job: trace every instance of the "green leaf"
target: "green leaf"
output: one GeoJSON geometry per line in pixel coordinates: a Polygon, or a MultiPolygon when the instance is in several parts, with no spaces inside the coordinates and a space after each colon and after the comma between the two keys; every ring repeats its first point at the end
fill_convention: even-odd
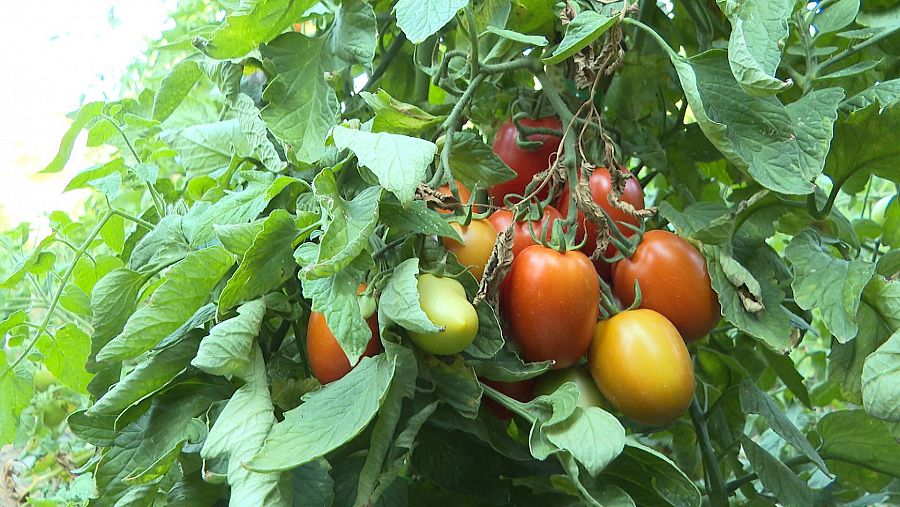
{"type": "Polygon", "coordinates": [[[768,364],[794,396],[809,409],[813,408],[807,388],[803,381],[803,377],[797,370],[792,359],[787,355],[778,354],[772,351],[767,348],[763,347],[761,351],[768,364]]]}
{"type": "Polygon", "coordinates": [[[140,363],[93,404],[87,411],[87,415],[92,416],[100,415],[117,416],[134,404],[160,390],[169,383],[190,364],[192,358],[196,355],[200,342],[200,334],[195,334],[192,339],[180,341],[173,346],[155,353],[140,363]]]}
{"type": "Polygon", "coordinates": [[[826,414],[818,423],[818,433],[822,440],[820,452],[827,460],[836,460],[855,465],[862,468],[894,477],[900,476],[900,453],[895,452],[897,444],[887,424],[880,420],[870,417],[862,410],[843,410],[826,414]]]}
{"type": "Polygon", "coordinates": [[[327,224],[320,240],[317,258],[314,263],[304,266],[304,277],[310,279],[321,278],[335,274],[352,262],[359,254],[368,247],[368,242],[378,223],[379,207],[382,191],[379,187],[368,187],[358,194],[349,202],[342,198],[334,175],[330,169],[325,169],[317,175],[313,183],[316,195],[321,207],[326,210],[328,217],[323,221],[327,224]]]}
{"type": "Polygon", "coordinates": [[[375,113],[375,117],[372,127],[372,132],[391,132],[405,134],[416,134],[422,131],[440,124],[445,117],[432,115],[416,106],[396,100],[380,88],[376,94],[364,91],[360,94],[368,105],[375,113]]]}
{"type": "Polygon", "coordinates": [[[256,107],[252,99],[244,94],[239,94],[233,104],[233,110],[238,120],[241,131],[251,147],[252,154],[261,161],[268,170],[275,173],[282,172],[286,167],[286,163],[280,159],[274,146],[268,138],[268,131],[266,125],[260,117],[260,112],[256,107]]]}
{"type": "Polygon", "coordinates": [[[107,274],[96,283],[91,293],[92,325],[93,331],[91,338],[91,351],[92,357],[113,338],[121,332],[133,311],[141,288],[147,280],[147,276],[126,268],[119,268],[107,274]]]}
{"type": "Polygon", "coordinates": [[[477,187],[484,188],[507,181],[515,177],[516,173],[505,164],[496,154],[493,150],[482,141],[481,137],[470,131],[454,133],[454,143],[450,158],[450,166],[452,174],[470,189],[477,187]]]}
{"type": "Polygon", "coordinates": [[[459,10],[468,4],[468,0],[399,0],[394,8],[398,26],[413,44],[419,44],[439,30],[451,20],[459,10]]]}
{"type": "Polygon", "coordinates": [[[339,105],[335,92],[326,81],[323,68],[323,41],[311,39],[294,32],[281,35],[270,44],[260,48],[263,57],[277,71],[277,75],[266,88],[263,97],[268,103],[262,111],[262,117],[276,137],[291,146],[297,159],[302,162],[311,163],[318,161],[325,152],[325,140],[329,130],[338,121],[339,105]]]}
{"type": "Polygon", "coordinates": [[[60,328],[53,337],[45,334],[38,339],[37,346],[43,356],[43,362],[47,368],[60,382],[74,391],[83,394],[87,394],[87,386],[93,375],[85,371],[85,366],[91,351],[90,336],[74,324],[69,323],[60,328]]]}
{"type": "Polygon", "coordinates": [[[233,154],[248,155],[250,151],[249,143],[242,135],[239,122],[236,118],[220,122],[195,124],[176,130],[165,131],[160,135],[177,152],[189,176],[193,176],[215,174],[228,168],[233,154]]]}
{"type": "Polygon", "coordinates": [[[463,416],[469,419],[475,419],[479,410],[482,393],[482,388],[479,383],[473,368],[467,366],[462,358],[454,355],[450,364],[432,355],[420,354],[420,371],[423,378],[429,380],[434,386],[435,393],[437,398],[451,407],[463,416]]]}
{"type": "MultiPolygon", "coordinates": [[[[33,385],[30,379],[22,374],[18,369],[13,369],[0,379],[0,441],[4,444],[12,442],[20,425],[19,417],[22,411],[30,404],[33,393],[33,385]]],[[[6,350],[0,349],[0,366],[5,373],[8,367],[7,354],[6,350]]]]}
{"type": "Polygon", "coordinates": [[[875,267],[873,263],[862,260],[853,260],[847,261],[834,257],[828,247],[822,244],[821,237],[812,230],[807,229],[794,237],[785,250],[785,256],[791,263],[794,276],[791,284],[796,304],[807,311],[816,308],[822,313],[822,318],[826,327],[842,344],[856,336],[858,328],[855,319],[863,290],[874,273],[875,267]]]}
{"type": "Polygon", "coordinates": [[[637,505],[659,505],[668,504],[674,507],[695,507],[701,504],[701,495],[697,487],[683,471],[665,455],[653,449],[628,439],[621,454],[606,467],[600,476],[604,482],[619,486],[631,496],[637,505]]]}
{"type": "Polygon", "coordinates": [[[125,241],[125,220],[119,215],[112,215],[104,226],[100,229],[100,236],[113,252],[121,253],[124,247],[125,241]]]}
{"type": "Polygon", "coordinates": [[[877,103],[886,108],[892,106],[895,102],[900,101],[900,79],[881,81],[874,84],[865,90],[846,100],[842,105],[841,110],[847,112],[852,112],[866,107],[872,104],[877,103]]]}
{"type": "Polygon", "coordinates": [[[366,357],[342,379],[328,384],[319,390],[306,394],[300,406],[284,414],[284,420],[274,425],[260,451],[244,465],[251,470],[262,472],[274,472],[290,469],[312,461],[339,447],[360,433],[374,417],[387,392],[396,367],[396,360],[390,360],[384,353],[373,357],[366,357]]]}
{"type": "Polygon", "coordinates": [[[209,79],[214,83],[229,102],[234,102],[240,92],[240,82],[242,74],[242,67],[236,64],[225,61],[203,61],[200,67],[209,79]]]}
{"type": "Polygon", "coordinates": [[[532,46],[538,46],[540,47],[547,46],[549,43],[545,37],[537,35],[527,35],[514,31],[504,29],[489,25],[486,29],[487,32],[494,34],[506,39],[532,46]]]}
{"type": "Polygon", "coordinates": [[[436,235],[461,241],[458,232],[452,228],[444,216],[428,207],[424,201],[416,200],[406,209],[391,194],[383,198],[379,207],[380,219],[384,224],[394,229],[428,235],[436,235]]]}
{"type": "Polygon", "coordinates": [[[245,378],[246,382],[231,398],[211,429],[201,451],[203,459],[222,459],[228,461],[227,482],[231,488],[230,501],[232,505],[290,505],[281,495],[279,488],[280,473],[260,473],[247,469],[244,464],[264,448],[264,444],[276,423],[267,380],[265,364],[259,346],[254,346],[246,359],[250,367],[245,378]]]}
{"type": "Polygon", "coordinates": [[[826,8],[819,10],[813,20],[813,24],[818,32],[825,33],[833,32],[841,29],[852,23],[856,17],[860,7],[860,0],[839,0],[828,4],[826,8]]]}
{"type": "Polygon", "coordinates": [[[158,222],[154,229],[141,238],[139,242],[134,246],[128,263],[131,269],[149,272],[183,259],[191,250],[190,242],[186,236],[184,225],[183,216],[179,215],[168,215],[158,222]]]}
{"type": "Polygon", "coordinates": [[[227,16],[221,25],[213,33],[208,41],[203,41],[199,49],[212,58],[223,60],[240,58],[276,37],[298,19],[300,15],[314,4],[316,0],[259,0],[251,2],[242,2],[239,10],[227,16]]]}
{"type": "Polygon", "coordinates": [[[148,304],[137,311],[129,318],[122,332],[103,347],[97,354],[97,361],[123,360],[133,357],[152,348],[170,333],[175,330],[206,302],[214,288],[234,263],[234,257],[220,246],[194,252],[190,254],[167,271],[163,283],[152,295],[148,304]]]}
{"type": "Polygon", "coordinates": [[[375,14],[372,6],[359,0],[349,0],[342,3],[339,9],[335,12],[335,16],[326,38],[324,53],[332,60],[330,67],[331,71],[340,71],[353,65],[360,65],[370,68],[375,55],[377,26],[375,14]]]}
{"type": "MultiPolygon", "coordinates": [[[[355,363],[363,354],[373,334],[361,314],[357,294],[359,285],[363,280],[371,261],[365,254],[357,258],[354,263],[335,274],[325,278],[309,279],[301,277],[303,296],[312,300],[312,311],[322,312],[330,329],[351,363],[355,363]]],[[[304,243],[295,253],[295,259],[302,265],[306,262],[312,262],[316,249],[313,243],[304,243]]]]}
{"type": "Polygon", "coordinates": [[[861,379],[863,404],[867,413],[874,417],[895,423],[900,422],[900,328],[893,333],[891,337],[874,352],[865,359],[861,379]]]}
{"type": "Polygon", "coordinates": [[[552,361],[547,361],[532,363],[526,363],[516,354],[507,347],[502,347],[495,356],[487,359],[471,359],[467,363],[472,364],[480,377],[498,381],[511,382],[533,378],[549,370],[552,365],[552,361]]]}
{"type": "Polygon", "coordinates": [[[896,169],[900,162],[900,145],[892,141],[892,137],[900,128],[900,103],[895,103],[889,107],[883,109],[877,104],[873,103],[864,108],[842,116],[835,125],[833,146],[826,160],[825,173],[847,193],[853,194],[863,190],[868,174],[873,174],[900,184],[900,175],[896,169]]]}
{"type": "Polygon", "coordinates": [[[556,64],[565,60],[593,42],[602,35],[616,23],[617,17],[607,17],[590,10],[582,10],[567,26],[565,36],[550,57],[543,58],[544,64],[556,64]]]}
{"type": "Polygon", "coordinates": [[[856,75],[867,71],[876,67],[882,63],[883,59],[876,60],[863,61],[846,67],[822,76],[817,77],[816,80],[836,79],[856,75]]]}
{"type": "Polygon", "coordinates": [[[200,67],[194,60],[183,60],[177,64],[163,80],[153,99],[152,114],[153,119],[161,122],[166,120],[180,105],[202,75],[200,67]]]}
{"type": "Polygon", "coordinates": [[[216,236],[222,243],[224,247],[232,253],[243,258],[252,245],[257,236],[263,229],[264,218],[253,222],[240,224],[214,224],[213,226],[216,236]]]}
{"type": "Polygon", "coordinates": [[[753,95],[770,95],[778,93],[791,86],[790,81],[784,82],[774,77],[782,57],[782,49],[785,45],[789,32],[788,19],[793,11],[794,2],[790,0],[777,0],[773,1],[759,0],[740,1],[732,0],[718,0],[719,5],[730,21],[732,26],[728,47],[729,64],[735,78],[744,90],[753,95]]]}
{"type": "Polygon", "coordinates": [[[88,188],[92,182],[108,176],[114,173],[119,173],[120,177],[124,176],[127,170],[124,159],[120,158],[114,158],[110,161],[83,171],[74,176],[65,188],[63,192],[79,189],[88,188]]]}
{"type": "Polygon", "coordinates": [[[408,330],[420,333],[432,333],[440,330],[428,317],[421,308],[419,301],[419,294],[417,288],[417,276],[419,272],[419,259],[414,257],[404,261],[395,267],[381,295],[378,308],[380,325],[382,329],[391,323],[395,323],[408,330]]]}
{"type": "Polygon", "coordinates": [[[27,313],[23,310],[16,310],[8,315],[3,321],[0,321],[0,336],[5,336],[10,331],[24,324],[28,319],[27,313]]]}
{"type": "Polygon", "coordinates": [[[774,96],[758,97],[747,94],[740,89],[728,67],[725,52],[712,50],[688,59],[682,57],[673,52],[669,55],[675,67],[689,103],[697,121],[707,138],[731,162],[748,172],[765,187],[778,192],[790,194],[807,194],[813,191],[812,180],[820,173],[832,136],[832,129],[838,104],[843,98],[843,92],[839,87],[813,91],[785,108],[774,96]]]}
{"type": "MultiPolygon", "coordinates": [[[[262,229],[256,236],[240,262],[238,268],[227,283],[219,298],[219,314],[223,313],[241,302],[256,298],[271,292],[293,276],[296,266],[293,257],[293,243],[299,234],[296,222],[288,212],[282,209],[276,209],[262,223],[262,229]]],[[[319,218],[314,215],[304,215],[304,225],[308,225],[319,218]]]]}
{"type": "Polygon", "coordinates": [[[4,279],[0,280],[0,289],[11,289],[15,287],[25,279],[26,274],[30,273],[35,274],[42,274],[47,272],[52,267],[55,260],[55,254],[43,251],[52,244],[55,239],[55,233],[49,235],[39,242],[27,256],[17,262],[10,273],[4,279]]]}
{"type": "Polygon", "coordinates": [[[253,300],[239,307],[237,311],[238,315],[215,325],[201,342],[195,358],[191,361],[192,365],[210,374],[230,377],[234,375],[243,378],[249,373],[255,340],[259,332],[267,308],[261,300],[253,300]]]}
{"type": "Polygon", "coordinates": [[[334,142],[339,149],[350,149],[357,157],[361,165],[371,170],[377,177],[380,185],[395,195],[404,207],[408,207],[413,200],[416,189],[425,176],[426,172],[436,153],[436,146],[429,141],[397,134],[383,133],[374,133],[338,126],[333,131],[334,142]]]}
{"type": "Polygon", "coordinates": [[[294,500],[293,507],[330,507],[334,505],[335,487],[334,480],[330,474],[331,467],[327,460],[320,459],[294,469],[291,473],[291,482],[294,492],[294,500]]]}
{"type": "Polygon", "coordinates": [[[743,449],[751,466],[765,489],[771,492],[782,502],[786,505],[813,505],[813,492],[804,480],[799,477],[777,458],[758,445],[745,435],[741,440],[743,449]]]}
{"type": "Polygon", "coordinates": [[[707,201],[702,201],[690,204],[682,211],[676,210],[669,202],[664,201],[659,204],[660,214],[668,220],[676,229],[679,235],[694,238],[707,245],[719,245],[730,241],[734,225],[734,213],[731,208],[722,203],[707,201]]]}
{"type": "Polygon", "coordinates": [[[559,448],[567,451],[593,475],[597,475],[601,471],[622,452],[625,442],[625,431],[615,416],[597,407],[576,407],[572,415],[557,424],[543,426],[542,430],[547,439],[559,448]]]}
{"type": "Polygon", "coordinates": [[[75,115],[71,125],[62,138],[58,151],[54,158],[40,173],[54,173],[62,171],[69,159],[76,139],[81,130],[90,126],[102,114],[106,104],[103,102],[90,102],[82,106],[75,115]]]}
{"type": "Polygon", "coordinates": [[[827,474],[828,470],[823,460],[804,435],[791,421],[776,404],[772,397],[758,388],[752,381],[744,379],[740,385],[740,401],[741,409],[746,413],[757,414],[764,418],[773,431],[807,457],[823,471],[827,474]]]}

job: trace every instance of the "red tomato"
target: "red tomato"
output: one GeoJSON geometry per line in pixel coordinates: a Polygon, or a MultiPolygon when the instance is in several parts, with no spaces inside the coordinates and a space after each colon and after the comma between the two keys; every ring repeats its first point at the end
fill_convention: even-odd
{"type": "MultiPolygon", "coordinates": [[[[548,239],[552,238],[552,224],[554,220],[561,219],[562,215],[556,209],[551,206],[546,206],[543,211],[543,215],[540,222],[534,221],[522,221],[516,222],[513,234],[513,244],[512,251],[514,256],[526,248],[538,244],[532,239],[531,232],[533,228],[534,236],[538,238],[542,237],[544,230],[548,228],[548,239]]],[[[498,234],[502,233],[512,224],[513,216],[512,211],[508,209],[501,209],[490,215],[488,219],[494,226],[498,234]]]]}
{"type": "MultiPolygon", "coordinates": [[[[510,382],[483,380],[484,383],[506,395],[521,402],[526,402],[530,401],[534,398],[534,394],[536,379],[533,378],[515,382],[510,382]]],[[[498,419],[505,420],[511,419],[513,414],[510,410],[485,395],[482,398],[484,404],[498,419]]]]}
{"type": "MultiPolygon", "coordinates": [[[[599,167],[594,170],[589,179],[589,185],[594,201],[602,207],[617,225],[618,229],[627,237],[633,236],[634,231],[618,222],[624,222],[635,226],[639,225],[639,220],[611,205],[608,198],[611,188],[611,176],[607,168],[599,167]]],[[[587,239],[582,249],[587,255],[591,255],[595,249],[598,233],[596,225],[592,222],[586,220],[582,212],[578,210],[578,227],[576,239],[580,241],[586,237],[587,239]]],[[[644,195],[638,179],[632,177],[627,179],[625,189],[621,196],[621,200],[629,203],[639,210],[644,208],[644,195]]],[[[594,264],[599,274],[606,280],[610,280],[611,272],[611,265],[599,258],[594,264]]],[[[567,215],[569,208],[569,194],[567,189],[561,197],[558,208],[563,216],[567,215]]],[[[607,257],[614,256],[617,250],[613,245],[609,245],[605,253],[607,257]]]]}
{"type": "Polygon", "coordinates": [[[720,308],[716,294],[712,288],[706,262],[701,253],[684,239],[668,231],[653,230],[646,233],[631,258],[616,262],[612,267],[613,291],[625,306],[632,304],[635,298],[634,281],[639,281],[642,297],[641,308],[651,309],[663,315],[673,323],[685,341],[689,342],[704,337],[714,328],[720,319],[720,308]]]}
{"type": "MultiPolygon", "coordinates": [[[[456,180],[460,201],[462,204],[466,204],[470,201],[471,193],[467,187],[457,180],[456,180]]],[[[437,191],[447,195],[452,195],[449,185],[444,185],[437,188],[437,191]]],[[[441,208],[437,208],[436,211],[443,214],[448,214],[453,211],[441,208]]],[[[478,207],[475,207],[475,211],[478,211],[478,207]]]]}
{"type": "MultiPolygon", "coordinates": [[[[528,141],[538,141],[544,143],[539,148],[530,150],[519,147],[516,143],[518,133],[512,119],[502,123],[494,138],[492,146],[494,151],[507,166],[518,174],[514,179],[488,188],[488,193],[491,197],[495,205],[502,206],[504,197],[509,194],[515,194],[522,195],[526,187],[535,174],[548,168],[554,162],[561,140],[558,136],[539,134],[534,134],[527,137],[528,141]]],[[[559,119],[554,117],[547,117],[539,119],[520,119],[520,124],[526,127],[551,128],[562,131],[563,127],[559,119]]],[[[547,195],[545,190],[542,195],[547,195]]]]}
{"type": "Polygon", "coordinates": [[[578,251],[559,252],[536,244],[527,248],[517,255],[506,279],[505,294],[502,308],[512,335],[519,346],[525,359],[531,362],[555,360],[554,368],[564,368],[574,363],[583,355],[590,345],[593,329],[597,321],[600,292],[596,271],[587,256],[578,251]]]}
{"type": "MultiPolygon", "coordinates": [[[[310,367],[315,377],[323,384],[338,380],[350,372],[352,368],[346,355],[327,324],[324,314],[319,312],[312,312],[309,319],[307,330],[307,355],[310,367]]],[[[377,316],[373,315],[367,320],[372,336],[365,349],[364,356],[370,357],[379,353],[382,347],[380,343],[377,316]]],[[[363,292],[365,285],[361,285],[358,291],[363,292]]]]}
{"type": "Polygon", "coordinates": [[[462,243],[448,238],[443,238],[443,243],[446,249],[454,253],[461,264],[467,267],[472,274],[480,281],[496,240],[497,232],[493,225],[485,219],[477,219],[471,221],[467,227],[455,222],[450,225],[458,232],[463,241],[462,243]]]}

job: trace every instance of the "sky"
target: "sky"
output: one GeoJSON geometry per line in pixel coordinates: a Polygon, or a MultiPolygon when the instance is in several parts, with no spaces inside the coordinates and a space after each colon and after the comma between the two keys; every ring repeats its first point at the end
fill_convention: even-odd
{"type": "Polygon", "coordinates": [[[116,2],[109,0],[3,0],[4,13],[0,18],[0,51],[5,69],[0,88],[0,229],[25,221],[39,225],[50,211],[59,209],[67,212],[76,211],[85,194],[61,192],[72,176],[98,162],[100,154],[84,149],[86,133],[75,142],[75,150],[65,172],[53,175],[36,175],[53,157],[70,122],[65,114],[78,108],[81,103],[106,98],[118,98],[120,77],[130,62],[144,51],[148,42],[157,38],[171,23],[166,14],[175,8],[175,0],[133,0],[116,2]]]}

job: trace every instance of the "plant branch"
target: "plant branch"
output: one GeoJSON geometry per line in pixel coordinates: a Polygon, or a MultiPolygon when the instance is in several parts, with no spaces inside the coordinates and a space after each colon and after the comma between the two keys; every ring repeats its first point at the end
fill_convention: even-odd
{"type": "Polygon", "coordinates": [[[397,34],[392,43],[387,50],[382,56],[377,67],[374,70],[366,83],[360,91],[369,91],[372,86],[378,81],[389,67],[392,61],[402,48],[406,40],[405,34],[402,31],[397,34]]]}
{"type": "Polygon", "coordinates": [[[114,208],[113,213],[119,216],[136,224],[149,230],[153,230],[155,228],[155,224],[147,221],[123,211],[114,208]]]}
{"type": "Polygon", "coordinates": [[[453,136],[461,119],[463,112],[474,95],[476,90],[485,77],[485,74],[479,73],[475,77],[469,84],[463,94],[454,106],[450,114],[442,126],[445,130],[444,143],[440,157],[440,163],[437,170],[428,185],[434,187],[440,184],[443,179],[445,174],[452,174],[450,170],[450,157],[453,141],[453,136]]]}
{"type": "Polygon", "coordinates": [[[468,36],[470,44],[470,53],[469,57],[470,69],[470,79],[474,79],[479,72],[480,63],[477,30],[473,13],[472,2],[469,2],[465,9],[465,13],[467,24],[466,32],[468,36]]]}
{"type": "Polygon", "coordinates": [[[817,67],[814,77],[822,70],[849,57],[890,37],[900,30],[900,24],[879,34],[870,38],[865,41],[850,47],[838,54],[825,61],[817,67]]]}
{"type": "Polygon", "coordinates": [[[697,435],[698,443],[700,447],[703,464],[707,477],[707,489],[711,507],[724,507],[728,505],[727,500],[727,493],[720,467],[710,440],[704,414],[695,396],[692,401],[689,410],[692,421],[697,435]]]}
{"type": "MultiPolygon", "coordinates": [[[[115,119],[106,115],[101,116],[114,126],[126,144],[126,145],[138,164],[142,164],[142,159],[136,150],[133,144],[124,131],[115,119]]],[[[165,216],[165,203],[160,194],[150,182],[145,182],[147,188],[159,216],[161,217],[165,216]]]]}
{"type": "MultiPolygon", "coordinates": [[[[729,496],[733,494],[738,489],[744,485],[758,479],[757,473],[753,472],[730,481],[726,485],[726,491],[729,496]]],[[[784,464],[790,468],[807,463],[810,461],[808,457],[800,455],[790,458],[784,461],[784,464]]]]}

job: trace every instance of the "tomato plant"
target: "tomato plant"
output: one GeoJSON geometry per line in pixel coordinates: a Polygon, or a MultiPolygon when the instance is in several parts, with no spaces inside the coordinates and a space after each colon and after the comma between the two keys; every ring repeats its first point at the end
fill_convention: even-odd
{"type": "Polygon", "coordinates": [[[627,306],[635,300],[635,281],[639,282],[641,295],[641,307],[657,311],[673,323],[686,341],[693,341],[704,337],[714,328],[721,318],[719,300],[711,285],[706,260],[696,248],[675,234],[661,230],[653,230],[646,233],[630,258],[623,259],[614,264],[612,271],[614,294],[627,306]]]}
{"type": "MultiPolygon", "coordinates": [[[[530,401],[535,395],[536,379],[528,379],[520,381],[508,382],[486,380],[485,383],[504,394],[516,400],[523,402],[530,401]]],[[[513,418],[513,413],[503,406],[491,399],[487,398],[483,398],[484,406],[488,408],[498,419],[507,420],[513,418]]]]}
{"type": "Polygon", "coordinates": [[[588,258],[579,251],[559,252],[543,246],[537,245],[525,249],[516,257],[506,280],[505,296],[502,308],[512,335],[521,349],[524,358],[530,361],[554,360],[554,368],[564,368],[576,362],[587,350],[597,318],[599,299],[599,287],[594,269],[588,258]]]}
{"type": "MultiPolygon", "coordinates": [[[[34,168],[85,200],[69,213],[54,189],[39,197],[47,212],[30,224],[8,224],[0,209],[0,461],[10,461],[12,503],[113,506],[118,505],[348,506],[359,505],[894,505],[900,502],[897,392],[900,241],[896,136],[900,120],[896,11],[888,1],[793,2],[448,0],[249,2],[177,2],[164,32],[121,74],[121,97],[86,94],[62,140],[41,138],[27,144],[60,149],[34,168]],[[587,258],[608,232],[591,227],[604,213],[623,260],[613,266],[587,258]],[[533,244],[527,219],[516,222],[512,242],[495,239],[525,209],[548,243],[533,244]],[[478,410],[493,403],[517,417],[502,421],[478,410]],[[439,206],[454,185],[467,207],[439,206]],[[621,311],[635,300],[634,281],[643,291],[639,309],[621,311]],[[84,151],[91,168],[71,157],[84,151]]],[[[9,125],[33,123],[29,108],[12,108],[9,125]]],[[[56,52],[48,49],[43,65],[68,78],[56,52]]]]}

